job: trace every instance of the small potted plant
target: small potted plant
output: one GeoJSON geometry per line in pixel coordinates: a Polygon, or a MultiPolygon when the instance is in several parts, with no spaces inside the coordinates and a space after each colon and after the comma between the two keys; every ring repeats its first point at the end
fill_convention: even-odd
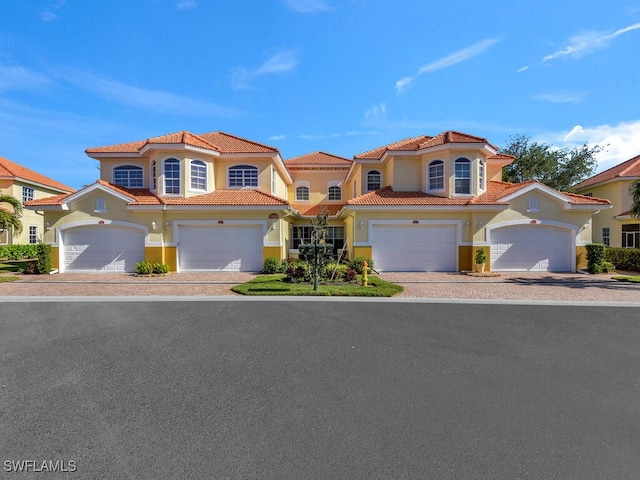
{"type": "Polygon", "coordinates": [[[475,262],[476,272],[481,273],[485,272],[484,271],[487,259],[486,254],[483,248],[479,248],[476,250],[475,257],[475,262]]]}

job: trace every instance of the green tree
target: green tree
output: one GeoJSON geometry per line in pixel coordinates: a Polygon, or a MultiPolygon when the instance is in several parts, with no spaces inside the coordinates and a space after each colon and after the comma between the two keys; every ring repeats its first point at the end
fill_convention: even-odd
{"type": "Polygon", "coordinates": [[[516,183],[531,180],[536,180],[550,187],[560,191],[572,191],[572,187],[594,174],[597,166],[595,155],[601,151],[603,147],[597,146],[590,147],[588,143],[572,149],[554,147],[551,145],[534,142],[524,135],[517,135],[509,138],[507,146],[500,152],[515,156],[514,162],[503,168],[503,181],[516,183]]]}
{"type": "Polygon", "coordinates": [[[22,231],[22,223],[20,219],[22,212],[22,205],[20,201],[11,195],[0,194],[0,227],[7,229],[9,226],[13,227],[14,234],[20,234],[22,231]]]}
{"type": "Polygon", "coordinates": [[[632,198],[632,204],[630,212],[632,217],[636,219],[640,220],[640,179],[637,179],[632,182],[629,189],[629,192],[632,198]]]}

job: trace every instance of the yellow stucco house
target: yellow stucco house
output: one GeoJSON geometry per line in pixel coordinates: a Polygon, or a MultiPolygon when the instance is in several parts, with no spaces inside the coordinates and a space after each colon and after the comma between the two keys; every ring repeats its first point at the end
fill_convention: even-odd
{"type": "Polygon", "coordinates": [[[457,132],[411,138],[365,152],[348,159],[319,151],[283,161],[278,149],[218,131],[197,135],[187,131],[134,142],[88,149],[87,154],[100,162],[100,180],[78,192],[27,202],[28,208],[43,212],[50,227],[44,238],[53,245],[55,266],[62,272],[84,272],[131,271],[140,259],[164,262],[175,271],[260,271],[265,257],[287,258],[296,256],[299,244],[310,240],[311,220],[323,210],[329,214],[328,242],[351,258],[360,255],[373,258],[378,271],[457,271],[472,268],[474,250],[482,248],[488,251],[492,270],[573,271],[586,265],[584,245],[591,242],[591,213],[611,206],[607,200],[556,191],[537,182],[514,184],[501,182],[501,169],[514,159],[501,153],[485,139],[457,132]]]}
{"type": "MultiPolygon", "coordinates": [[[[4,157],[0,157],[0,194],[11,196],[25,203],[32,200],[38,200],[52,196],[74,192],[74,189],[16,163],[4,157]]],[[[22,232],[18,234],[10,228],[0,224],[0,245],[38,243],[42,240],[46,226],[42,213],[24,208],[21,219],[23,226],[22,232]]]]}
{"type": "Polygon", "coordinates": [[[594,241],[613,247],[640,248],[640,221],[632,218],[630,214],[632,199],[629,190],[631,183],[640,178],[640,155],[593,176],[574,187],[577,192],[585,195],[607,199],[613,204],[613,209],[602,211],[593,217],[594,241]]]}

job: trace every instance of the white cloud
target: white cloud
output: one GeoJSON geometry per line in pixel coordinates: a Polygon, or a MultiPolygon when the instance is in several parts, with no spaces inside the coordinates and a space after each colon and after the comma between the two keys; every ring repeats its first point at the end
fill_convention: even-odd
{"type": "Polygon", "coordinates": [[[284,140],[286,138],[284,134],[279,134],[281,135],[275,135],[268,137],[269,140],[276,141],[284,140]]]}
{"type": "Polygon", "coordinates": [[[536,95],[532,97],[535,100],[548,102],[553,103],[580,103],[584,99],[587,94],[586,92],[555,92],[553,93],[544,93],[536,95]]]}
{"type": "Polygon", "coordinates": [[[386,105],[383,103],[379,103],[381,104],[371,106],[363,115],[362,123],[367,124],[371,124],[378,123],[382,121],[386,120],[386,105]]]}
{"type": "Polygon", "coordinates": [[[529,66],[526,66],[522,67],[516,70],[517,73],[520,73],[525,71],[529,69],[529,66]]]}
{"type": "Polygon", "coordinates": [[[47,9],[40,12],[40,18],[42,21],[49,22],[57,20],[60,17],[58,13],[66,4],[65,0],[58,0],[60,1],[50,3],[47,9]]]}
{"type": "Polygon", "coordinates": [[[265,75],[288,72],[298,66],[299,60],[297,53],[293,51],[285,50],[275,54],[268,59],[260,66],[252,70],[249,70],[243,67],[239,67],[233,70],[232,74],[231,83],[233,89],[242,89],[249,88],[249,82],[253,79],[265,75]]]}
{"type": "Polygon", "coordinates": [[[50,83],[49,78],[41,74],[20,66],[15,66],[9,67],[0,65],[0,91],[13,90],[38,89],[50,83]]]}
{"type": "Polygon", "coordinates": [[[121,82],[74,70],[70,70],[57,75],[67,82],[74,84],[105,99],[114,101],[118,103],[143,110],[179,115],[192,116],[208,116],[233,118],[242,116],[244,114],[237,110],[186,96],[165,92],[145,89],[125,84],[121,82]]]}
{"type": "Polygon", "coordinates": [[[312,13],[332,11],[333,9],[327,2],[326,0],[284,0],[286,5],[292,10],[296,12],[301,13],[307,14],[312,13]]]}
{"type": "Polygon", "coordinates": [[[176,4],[176,8],[179,10],[183,10],[192,9],[197,7],[197,3],[193,0],[181,0],[176,4]]]}
{"type": "Polygon", "coordinates": [[[579,58],[585,55],[607,48],[616,37],[632,31],[640,29],[640,23],[636,23],[618,30],[613,33],[609,33],[592,31],[573,37],[569,41],[569,45],[563,49],[552,54],[545,56],[541,61],[546,62],[564,56],[569,56],[575,58],[579,58]]]}
{"type": "Polygon", "coordinates": [[[597,171],[601,171],[623,162],[640,154],[640,119],[615,125],[601,125],[586,127],[579,125],[574,126],[571,130],[547,134],[537,140],[560,147],[574,148],[588,142],[590,146],[599,145],[605,149],[596,156],[599,164],[597,171]]]}
{"type": "Polygon", "coordinates": [[[420,68],[414,76],[407,76],[397,81],[395,86],[397,93],[401,93],[418,77],[424,74],[451,67],[467,60],[484,52],[500,41],[499,37],[483,40],[463,49],[457,51],[447,56],[432,62],[420,68]]]}

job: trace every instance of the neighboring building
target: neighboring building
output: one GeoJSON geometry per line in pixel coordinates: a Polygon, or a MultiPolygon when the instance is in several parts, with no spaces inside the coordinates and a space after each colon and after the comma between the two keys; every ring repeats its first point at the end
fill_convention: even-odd
{"type": "MultiPolygon", "coordinates": [[[[74,189],[5,158],[0,156],[0,193],[14,197],[24,203],[33,200],[37,200],[57,195],[74,192],[74,189]]],[[[18,235],[10,229],[0,223],[0,245],[38,243],[42,240],[45,228],[44,215],[40,212],[24,208],[21,220],[23,227],[22,232],[18,235]]]]}
{"type": "Polygon", "coordinates": [[[330,218],[327,241],[350,256],[373,257],[377,270],[418,271],[455,271],[472,268],[474,250],[481,247],[489,251],[492,270],[529,270],[572,271],[586,265],[584,246],[591,241],[591,216],[594,211],[611,207],[607,200],[559,192],[534,181],[514,184],[501,182],[501,168],[513,161],[484,139],[456,132],[407,139],[355,156],[353,160],[317,152],[283,161],[277,149],[221,132],[196,135],[186,131],[136,142],[88,149],[86,154],[100,161],[101,178],[95,183],[73,194],[29,202],[27,207],[44,211],[51,228],[44,238],[53,245],[59,271],[131,271],[139,259],[166,262],[173,271],[234,270],[259,271],[266,257],[286,258],[296,255],[299,244],[310,240],[311,220],[325,210],[330,218]]]}
{"type": "Polygon", "coordinates": [[[640,221],[631,217],[630,212],[632,201],[629,189],[633,181],[640,179],[640,155],[589,178],[574,187],[577,192],[585,195],[607,199],[613,204],[613,210],[602,211],[593,217],[593,241],[613,247],[640,248],[640,221]]]}

